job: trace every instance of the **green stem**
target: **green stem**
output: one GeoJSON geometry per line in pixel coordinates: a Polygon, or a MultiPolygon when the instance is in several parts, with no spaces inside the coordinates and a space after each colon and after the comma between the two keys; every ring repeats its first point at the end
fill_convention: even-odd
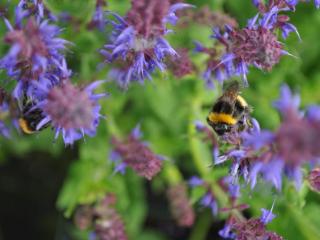
{"type": "Polygon", "coordinates": [[[206,236],[208,231],[210,227],[212,222],[212,218],[211,213],[210,211],[206,211],[200,215],[198,219],[198,220],[193,228],[193,230],[190,235],[189,240],[202,240],[206,239],[206,236]]]}

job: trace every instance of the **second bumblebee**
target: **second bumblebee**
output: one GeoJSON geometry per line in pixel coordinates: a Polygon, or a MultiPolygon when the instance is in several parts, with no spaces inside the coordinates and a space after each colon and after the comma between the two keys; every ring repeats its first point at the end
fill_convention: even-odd
{"type": "Polygon", "coordinates": [[[243,130],[248,126],[251,127],[250,116],[251,109],[243,97],[239,95],[240,87],[239,82],[232,82],[225,90],[221,96],[217,100],[214,104],[210,113],[207,118],[208,123],[219,136],[222,136],[228,133],[235,131],[239,132],[243,130]]]}

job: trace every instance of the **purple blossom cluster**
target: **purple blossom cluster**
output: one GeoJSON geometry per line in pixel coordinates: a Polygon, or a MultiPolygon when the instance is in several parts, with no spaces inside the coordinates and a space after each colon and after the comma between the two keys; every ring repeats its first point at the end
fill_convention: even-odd
{"type": "Polygon", "coordinates": [[[275,233],[267,230],[266,225],[273,220],[276,216],[272,212],[272,208],[271,211],[265,209],[261,209],[262,213],[261,218],[253,218],[246,220],[241,220],[235,216],[231,216],[227,221],[225,227],[219,231],[219,235],[224,239],[231,239],[244,240],[257,239],[280,240],[284,239],[275,233]]]}
{"type": "MultiPolygon", "coordinates": [[[[65,51],[69,42],[59,37],[61,29],[52,23],[52,16],[49,11],[45,8],[42,2],[38,0],[32,1],[21,0],[16,8],[15,15],[15,24],[13,25],[6,19],[4,19],[8,32],[5,37],[5,42],[10,45],[10,49],[4,57],[0,59],[0,68],[6,71],[9,78],[16,82],[12,95],[15,100],[21,109],[22,114],[33,114],[40,111],[40,118],[36,124],[35,129],[39,130],[48,125],[51,125],[55,132],[55,139],[61,133],[63,137],[65,144],[73,144],[74,141],[80,139],[86,134],[90,136],[94,135],[100,116],[100,106],[98,102],[99,99],[106,96],[106,94],[93,94],[93,90],[102,83],[100,82],[94,82],[85,87],[76,87],[70,82],[71,72],[67,66],[65,58],[65,51]],[[28,110],[26,109],[25,102],[29,102],[28,110]]],[[[7,132],[1,123],[3,135],[8,136],[7,132]]],[[[2,111],[5,111],[6,103],[2,102],[2,111]]]]}
{"type": "Polygon", "coordinates": [[[124,18],[114,13],[109,13],[117,20],[113,21],[109,21],[113,28],[112,34],[108,44],[105,45],[101,52],[105,58],[105,62],[115,64],[109,74],[110,78],[115,79],[119,86],[126,89],[132,81],[137,81],[142,84],[146,78],[151,79],[151,73],[156,69],[163,71],[166,67],[164,63],[165,58],[177,56],[177,53],[165,38],[165,35],[171,32],[166,26],[168,23],[174,25],[178,22],[178,18],[175,12],[184,8],[191,7],[191,5],[183,3],[178,3],[171,5],[169,0],[162,1],[160,6],[158,0],[132,0],[131,3],[132,6],[124,18]]]}
{"type": "Polygon", "coordinates": [[[286,176],[294,181],[297,188],[301,186],[303,175],[301,170],[303,166],[307,164],[316,165],[320,156],[319,145],[317,139],[320,133],[320,107],[316,106],[310,106],[304,111],[299,110],[300,97],[292,93],[287,85],[283,85],[281,89],[281,95],[280,99],[274,102],[274,106],[279,110],[282,118],[282,122],[277,130],[273,132],[265,130],[261,130],[257,124],[250,132],[243,132],[241,135],[241,145],[235,147],[218,157],[217,165],[227,160],[231,159],[232,163],[230,171],[231,176],[236,179],[241,175],[253,189],[257,182],[258,176],[262,176],[265,181],[272,183],[276,189],[281,190],[282,186],[282,177],[286,176]]]}
{"type": "Polygon", "coordinates": [[[179,226],[186,227],[191,227],[193,224],[195,220],[195,213],[193,209],[187,194],[187,186],[183,183],[178,183],[180,184],[173,185],[169,187],[167,191],[167,195],[170,205],[170,209],[173,216],[179,226]]]}
{"type": "Polygon", "coordinates": [[[74,220],[75,224],[79,229],[84,230],[88,229],[90,226],[94,226],[94,231],[90,234],[89,239],[92,240],[98,239],[101,240],[127,240],[127,237],[123,221],[119,214],[117,212],[115,206],[117,200],[115,195],[109,192],[105,197],[92,206],[90,205],[83,205],[77,209],[74,216],[74,220]]]}
{"type": "Polygon", "coordinates": [[[151,180],[161,170],[163,157],[157,155],[152,152],[147,143],[140,141],[141,136],[140,127],[138,125],[124,141],[119,140],[117,137],[113,136],[112,140],[113,150],[110,156],[111,161],[113,161],[116,165],[115,172],[119,172],[124,173],[127,166],[131,167],[137,174],[144,177],[149,180],[151,180]]]}
{"type": "Polygon", "coordinates": [[[222,84],[226,80],[234,76],[240,76],[247,87],[247,76],[250,65],[264,71],[270,71],[279,61],[282,55],[292,55],[285,50],[283,45],[278,38],[277,31],[281,31],[283,39],[287,38],[290,32],[295,32],[300,39],[299,33],[294,25],[289,22],[289,17],[282,12],[294,11],[298,1],[287,1],[281,0],[277,1],[270,0],[267,5],[260,1],[253,1],[260,11],[254,18],[248,20],[247,26],[243,28],[235,28],[229,25],[225,25],[225,30],[223,31],[219,28],[214,28],[212,36],[223,49],[217,52],[216,47],[212,48],[206,48],[196,41],[196,51],[207,54],[209,58],[206,71],[204,72],[203,77],[208,87],[214,87],[214,80],[222,84]]]}
{"type": "Polygon", "coordinates": [[[210,182],[204,180],[194,175],[189,181],[189,185],[193,188],[198,187],[204,188],[206,193],[201,197],[200,201],[200,205],[211,210],[213,216],[217,216],[218,212],[228,212],[235,209],[241,211],[249,207],[247,204],[237,204],[237,201],[240,196],[240,187],[238,183],[234,182],[231,177],[225,177],[221,178],[217,181],[218,185],[221,189],[228,197],[230,207],[226,206],[219,208],[215,192],[211,186],[210,182]]]}

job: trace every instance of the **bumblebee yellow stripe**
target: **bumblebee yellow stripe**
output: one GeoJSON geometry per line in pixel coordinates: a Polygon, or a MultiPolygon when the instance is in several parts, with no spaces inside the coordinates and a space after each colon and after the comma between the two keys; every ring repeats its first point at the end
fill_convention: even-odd
{"type": "Polygon", "coordinates": [[[221,113],[217,113],[211,112],[208,117],[209,121],[213,123],[225,123],[231,125],[237,124],[235,123],[238,121],[229,114],[221,113]]]}
{"type": "Polygon", "coordinates": [[[247,107],[248,105],[246,101],[242,96],[238,95],[237,98],[236,98],[243,107],[247,107]]]}
{"type": "Polygon", "coordinates": [[[19,118],[19,125],[22,131],[26,134],[31,134],[35,132],[31,130],[27,123],[25,119],[21,118],[19,118]]]}

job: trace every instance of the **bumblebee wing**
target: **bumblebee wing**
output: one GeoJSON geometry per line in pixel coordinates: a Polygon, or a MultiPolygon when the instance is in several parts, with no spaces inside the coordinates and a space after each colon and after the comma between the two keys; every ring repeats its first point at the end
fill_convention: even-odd
{"type": "Polygon", "coordinates": [[[227,84],[225,88],[224,89],[223,95],[220,97],[222,98],[233,101],[235,101],[239,94],[240,89],[240,85],[239,82],[235,81],[230,82],[232,83],[227,84]]]}

